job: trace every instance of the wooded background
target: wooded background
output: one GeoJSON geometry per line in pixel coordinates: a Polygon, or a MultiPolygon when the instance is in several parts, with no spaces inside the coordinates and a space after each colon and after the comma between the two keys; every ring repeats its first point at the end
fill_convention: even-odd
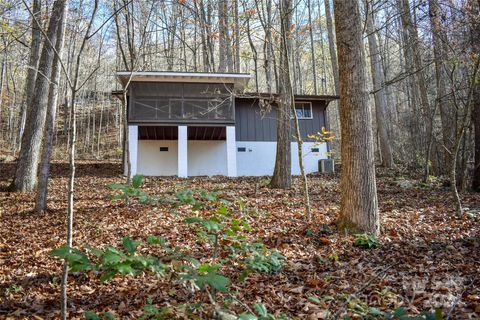
{"type": "MultiPolygon", "coordinates": [[[[69,137],[71,82],[76,81],[74,108],[77,119],[78,158],[120,158],[124,131],[121,103],[110,92],[120,87],[115,78],[115,70],[159,70],[197,72],[244,72],[253,75],[246,91],[277,92],[279,87],[281,32],[279,2],[271,0],[173,1],[82,1],[69,4],[58,85],[58,114],[53,132],[54,158],[63,158],[67,152],[69,137]]],[[[478,75],[479,33],[479,2],[475,0],[378,0],[360,2],[368,74],[369,104],[373,116],[376,160],[389,168],[395,164],[413,171],[422,171],[426,179],[431,175],[451,175],[451,167],[455,168],[456,184],[463,190],[480,185],[480,141],[478,108],[480,99],[478,75]]],[[[52,1],[36,0],[32,2],[5,0],[0,2],[1,71],[0,76],[0,148],[2,157],[18,157],[25,121],[34,121],[26,116],[35,90],[35,80],[42,68],[41,54],[53,9],[52,1]]],[[[293,92],[301,94],[334,94],[340,91],[332,4],[330,0],[297,0],[292,2],[292,25],[288,35],[293,92]]],[[[329,109],[330,126],[337,138],[333,143],[333,156],[340,160],[340,129],[337,105],[333,102],[329,109]]],[[[54,55],[54,49],[45,54],[54,55]]]]}

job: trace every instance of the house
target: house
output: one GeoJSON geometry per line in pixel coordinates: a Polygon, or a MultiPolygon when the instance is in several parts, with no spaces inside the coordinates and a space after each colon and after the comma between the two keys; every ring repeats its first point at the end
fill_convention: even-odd
{"type": "MultiPolygon", "coordinates": [[[[131,169],[131,174],[142,174],[148,176],[177,176],[182,177],[223,175],[231,177],[240,176],[255,176],[272,175],[274,167],[276,154],[276,110],[275,95],[265,94],[244,94],[244,89],[250,78],[249,74],[217,73],[150,72],[117,72],[117,78],[124,87],[128,84],[127,100],[128,144],[131,169]]],[[[329,102],[337,98],[336,96],[296,95],[296,110],[304,143],[303,148],[305,169],[307,173],[318,171],[318,160],[328,158],[327,144],[317,145],[308,135],[313,134],[328,126],[326,119],[326,109],[329,102]]],[[[297,145],[292,135],[292,173],[298,175],[300,171],[298,162],[297,145]]]]}

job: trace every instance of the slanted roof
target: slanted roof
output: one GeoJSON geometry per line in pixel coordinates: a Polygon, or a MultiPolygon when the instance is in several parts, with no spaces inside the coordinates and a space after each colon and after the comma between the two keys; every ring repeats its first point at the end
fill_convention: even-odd
{"type": "Polygon", "coordinates": [[[116,73],[119,81],[124,87],[129,81],[168,82],[183,82],[206,83],[212,83],[233,84],[235,89],[242,90],[247,84],[251,76],[245,73],[216,73],[194,72],[182,72],[160,71],[137,71],[133,72],[129,71],[119,71],[116,73]]]}
{"type": "MultiPolygon", "coordinates": [[[[337,95],[317,95],[299,94],[295,94],[294,99],[298,101],[326,101],[327,103],[341,98],[337,95]]],[[[257,99],[270,99],[274,100],[278,99],[279,95],[278,93],[265,93],[249,92],[251,93],[236,94],[236,98],[257,99]]]]}

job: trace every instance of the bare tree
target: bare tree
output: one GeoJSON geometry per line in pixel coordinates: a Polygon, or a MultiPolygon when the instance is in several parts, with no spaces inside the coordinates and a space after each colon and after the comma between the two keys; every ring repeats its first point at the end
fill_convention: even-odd
{"type": "MultiPolygon", "coordinates": [[[[39,58],[40,54],[41,36],[40,26],[38,24],[38,20],[41,13],[41,0],[33,0],[32,5],[32,11],[34,15],[32,18],[32,38],[30,48],[29,65],[28,63],[29,68],[27,74],[24,96],[24,102],[21,106],[20,112],[19,119],[18,139],[20,143],[23,135],[26,117],[26,113],[28,106],[30,106],[33,95],[34,96],[33,92],[36,80],[38,65],[39,58]]],[[[22,146],[20,144],[15,148],[19,148],[22,146]]]]}
{"type": "Polygon", "coordinates": [[[333,29],[333,24],[330,7],[330,0],[324,0],[326,20],[327,24],[328,40],[329,46],[329,50],[331,63],[335,89],[335,93],[338,94],[340,89],[339,88],[339,71],[335,43],[335,39],[333,29]]]}
{"type": "Polygon", "coordinates": [[[374,17],[372,8],[369,4],[368,0],[365,1],[366,15],[366,31],[368,35],[368,41],[370,57],[371,70],[374,93],[375,110],[378,135],[380,142],[380,149],[382,165],[389,168],[394,166],[393,154],[387,128],[386,110],[387,106],[385,83],[383,68],[377,42],[376,34],[374,28],[374,17]]]}
{"type": "MultiPolygon", "coordinates": [[[[88,22],[86,30],[79,49],[76,55],[73,77],[70,83],[70,100],[69,104],[70,108],[70,124],[69,157],[70,175],[68,185],[67,218],[67,246],[71,248],[73,245],[73,233],[74,211],[74,189],[76,166],[75,168],[76,146],[76,110],[75,105],[77,92],[86,82],[79,83],[80,70],[82,55],[88,40],[91,36],[90,32],[98,9],[98,0],[94,1],[91,17],[88,22]]],[[[68,276],[68,272],[69,268],[66,260],[63,267],[61,286],[61,316],[62,320],[66,320],[68,316],[67,294],[68,276]]],[[[96,71],[95,70],[87,76],[87,80],[96,71]]]]}
{"type": "Polygon", "coordinates": [[[292,138],[291,133],[291,114],[294,102],[293,91],[290,74],[289,51],[290,44],[288,40],[291,36],[290,34],[292,27],[292,0],[282,0],[280,3],[280,12],[281,34],[282,40],[280,46],[280,65],[279,76],[280,80],[279,93],[279,98],[277,112],[277,141],[275,166],[270,185],[272,188],[291,189],[291,142],[292,138]]]}
{"type": "MultiPolygon", "coordinates": [[[[474,164],[472,180],[472,189],[475,191],[480,192],[480,81],[474,81],[472,90],[473,98],[472,122],[474,126],[474,164]]],[[[470,0],[469,3],[471,7],[471,11],[469,12],[470,32],[470,43],[471,49],[477,60],[480,59],[480,44],[478,40],[480,37],[480,3],[470,0]]]]}
{"type": "Polygon", "coordinates": [[[38,71],[39,75],[36,79],[35,88],[31,103],[27,110],[25,130],[22,140],[22,144],[19,157],[16,168],[14,183],[14,189],[18,191],[32,191],[36,187],[38,167],[39,163],[46,117],[47,107],[48,101],[49,81],[52,71],[54,55],[54,49],[51,45],[56,43],[57,35],[57,28],[65,9],[66,0],[56,0],[53,6],[53,10],[51,15],[47,33],[47,39],[45,39],[39,64],[38,71]]]}
{"type": "Polygon", "coordinates": [[[58,91],[61,71],[60,62],[64,44],[64,36],[67,17],[67,9],[62,16],[57,31],[57,37],[55,45],[56,54],[53,61],[52,72],[49,91],[46,119],[46,126],[44,136],[41,166],[40,165],[39,182],[37,192],[35,207],[35,211],[38,213],[45,211],[47,207],[48,180],[49,176],[51,155],[53,150],[53,143],[58,95],[58,91]]]}

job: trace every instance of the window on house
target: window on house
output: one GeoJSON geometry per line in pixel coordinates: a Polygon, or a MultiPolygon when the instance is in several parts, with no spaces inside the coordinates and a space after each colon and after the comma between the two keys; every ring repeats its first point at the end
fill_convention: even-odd
{"type": "Polygon", "coordinates": [[[246,147],[238,147],[237,150],[239,152],[246,152],[246,147]]]}
{"type": "Polygon", "coordinates": [[[160,147],[160,152],[168,152],[169,148],[167,147],[160,147]]]}
{"type": "Polygon", "coordinates": [[[314,153],[318,153],[319,152],[319,148],[311,148],[311,152],[314,153]]]}
{"type": "Polygon", "coordinates": [[[313,117],[312,110],[312,106],[310,102],[296,102],[295,105],[295,111],[298,118],[299,119],[312,119],[313,117]]]}

